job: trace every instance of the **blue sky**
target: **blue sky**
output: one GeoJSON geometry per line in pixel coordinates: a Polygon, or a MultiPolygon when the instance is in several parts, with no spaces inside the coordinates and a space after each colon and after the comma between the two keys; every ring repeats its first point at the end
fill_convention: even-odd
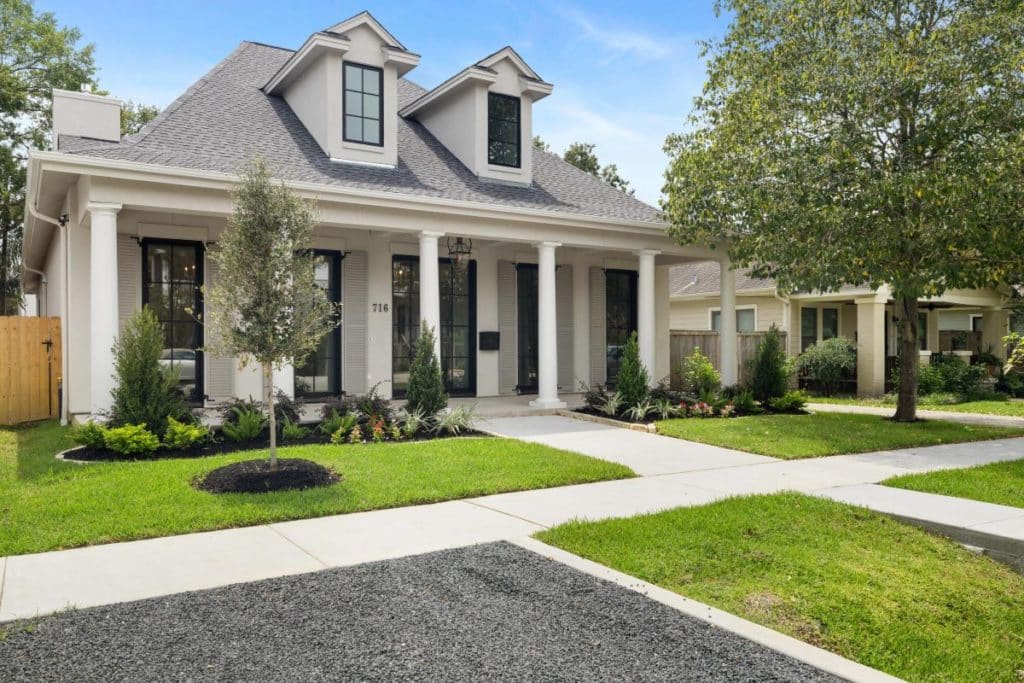
{"type": "Polygon", "coordinates": [[[541,76],[556,86],[553,95],[534,106],[534,130],[560,152],[574,140],[594,142],[601,163],[615,162],[643,200],[657,203],[666,161],[661,149],[666,134],[680,130],[704,79],[704,66],[698,58],[698,40],[723,34],[727,20],[714,17],[711,1],[536,3],[495,0],[468,2],[373,2],[178,0],[115,2],[111,0],[36,0],[37,10],[54,11],[60,23],[81,28],[85,41],[95,43],[100,83],[116,97],[165,106],[245,39],[296,49],[310,34],[367,8],[410,49],[422,55],[421,63],[407,77],[429,88],[506,44],[513,46],[541,76]]]}

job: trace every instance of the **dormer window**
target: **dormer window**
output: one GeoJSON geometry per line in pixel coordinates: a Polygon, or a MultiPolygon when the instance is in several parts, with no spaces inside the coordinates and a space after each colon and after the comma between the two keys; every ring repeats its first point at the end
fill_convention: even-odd
{"type": "Polygon", "coordinates": [[[521,100],[517,97],[488,92],[488,163],[495,165],[518,168],[521,166],[521,100]]]}
{"type": "Polygon", "coordinates": [[[345,141],[379,146],[383,146],[383,72],[380,68],[350,63],[345,63],[343,75],[344,103],[344,130],[343,137],[345,141]]]}

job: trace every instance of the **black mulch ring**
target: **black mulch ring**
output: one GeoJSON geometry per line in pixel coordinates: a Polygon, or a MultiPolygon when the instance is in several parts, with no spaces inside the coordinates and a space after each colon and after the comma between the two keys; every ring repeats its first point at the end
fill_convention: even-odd
{"type": "Polygon", "coordinates": [[[217,468],[195,483],[196,488],[213,493],[262,493],[281,490],[299,490],[332,485],[340,481],[341,477],[327,467],[306,459],[296,458],[292,459],[278,459],[276,468],[272,468],[268,459],[248,460],[217,468]]]}

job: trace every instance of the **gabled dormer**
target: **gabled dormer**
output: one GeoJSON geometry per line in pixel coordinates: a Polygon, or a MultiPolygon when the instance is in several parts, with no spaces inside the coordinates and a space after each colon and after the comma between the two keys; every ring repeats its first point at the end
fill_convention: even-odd
{"type": "Polygon", "coordinates": [[[362,13],[312,35],[263,88],[268,94],[282,96],[332,161],[392,166],[397,164],[397,113],[398,79],[418,64],[419,56],[409,51],[368,12],[362,13]]]}
{"type": "Polygon", "coordinates": [[[505,47],[455,75],[402,109],[399,114],[419,121],[478,177],[524,185],[532,184],[532,103],[552,93],[553,86],[547,83],[510,47],[505,47]]]}

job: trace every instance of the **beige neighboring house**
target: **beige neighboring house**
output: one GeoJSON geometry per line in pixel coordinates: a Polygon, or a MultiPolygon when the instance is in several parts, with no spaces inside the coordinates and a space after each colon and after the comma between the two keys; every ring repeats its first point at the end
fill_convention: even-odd
{"type": "MultiPolygon", "coordinates": [[[[64,419],[96,414],[110,406],[112,346],[125,319],[146,303],[157,313],[165,328],[164,364],[179,368],[184,391],[197,406],[263,394],[258,370],[204,352],[203,292],[219,275],[210,256],[233,208],[230,193],[244,164],[258,155],[299,194],[317,201],[321,221],[315,232],[318,281],[344,312],[341,323],[303,367],[284,367],[274,378],[275,387],[310,400],[365,392],[376,384],[385,396],[402,397],[408,378],[412,346],[422,319],[440,331],[439,350],[447,387],[453,396],[529,395],[540,409],[561,407],[560,393],[577,391],[577,383],[614,381],[623,342],[638,330],[642,358],[655,379],[669,372],[669,269],[673,264],[721,258],[705,248],[681,246],[666,235],[658,211],[550,154],[533,148],[532,109],[554,90],[512,47],[501,48],[428,89],[408,77],[421,58],[366,12],[314,33],[296,50],[245,41],[137,134],[120,138],[118,100],[91,94],[54,92],[53,151],[32,152],[28,167],[23,279],[26,291],[39,296],[39,314],[62,318],[64,419]]],[[[723,341],[724,359],[736,348],[723,341]]]]}
{"type": "MultiPolygon", "coordinates": [[[[835,336],[843,336],[855,341],[857,350],[857,394],[867,396],[884,394],[886,379],[896,361],[897,337],[891,294],[887,287],[874,291],[860,287],[845,287],[835,293],[810,293],[780,294],[772,280],[753,278],[745,270],[735,272],[736,290],[736,324],[738,332],[764,332],[774,325],[787,333],[787,352],[794,357],[813,343],[835,336]]],[[[1011,290],[978,289],[974,290],[953,290],[935,298],[923,299],[918,303],[921,328],[925,331],[920,340],[921,362],[928,362],[935,353],[958,354],[968,359],[982,351],[990,351],[1001,357],[1006,357],[1001,340],[1009,331],[1009,311],[1005,308],[1011,290]]],[[[673,332],[721,330],[720,269],[717,262],[681,264],[670,269],[670,325],[673,332]]]]}

